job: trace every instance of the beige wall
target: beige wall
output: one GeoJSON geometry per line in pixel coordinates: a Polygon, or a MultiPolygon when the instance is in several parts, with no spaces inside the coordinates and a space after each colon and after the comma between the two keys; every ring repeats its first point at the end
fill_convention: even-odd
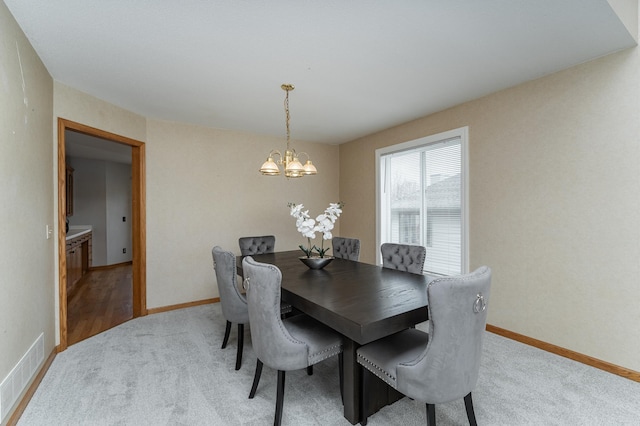
{"type": "Polygon", "coordinates": [[[285,148],[284,138],[260,136],[246,133],[212,129],[186,124],[148,119],[119,108],[69,87],[56,82],[54,94],[55,117],[59,117],[146,142],[147,218],[147,309],[162,307],[216,297],[218,293],[212,267],[211,248],[216,244],[238,253],[238,238],[245,235],[276,234],[278,249],[294,249],[303,241],[295,229],[294,220],[288,214],[287,202],[304,203],[319,214],[330,202],[338,199],[338,147],[321,144],[309,144],[293,141],[299,151],[309,151],[320,173],[316,176],[288,180],[283,177],[263,177],[257,171],[271,148],[285,148]]]}
{"type": "MultiPolygon", "coordinates": [[[[640,61],[638,49],[634,48],[575,67],[340,146],[340,186],[342,200],[372,212],[375,208],[375,149],[464,126],[469,126],[470,176],[470,263],[472,269],[484,264],[493,268],[492,302],[488,320],[491,324],[640,372],[640,311],[638,307],[640,266],[640,88],[640,61]]],[[[343,233],[362,238],[362,260],[373,262],[377,253],[374,215],[359,216],[345,214],[342,223],[343,233]]]]}
{"type": "MultiPolygon", "coordinates": [[[[144,142],[146,138],[146,118],[99,99],[56,81],[54,85],[54,112],[57,127],[57,119],[62,118],[100,129],[109,132],[144,142]]],[[[57,148],[57,131],[54,136],[57,148]]]]}
{"type": "Polygon", "coordinates": [[[204,299],[218,296],[212,265],[211,248],[216,244],[239,255],[238,240],[240,236],[272,234],[276,236],[277,250],[294,249],[305,241],[296,231],[294,218],[289,217],[288,202],[302,203],[310,208],[312,214],[319,214],[332,202],[338,201],[338,146],[294,142],[295,149],[310,153],[319,171],[319,175],[289,180],[282,176],[268,177],[259,175],[258,170],[271,148],[283,150],[286,144],[284,138],[259,136],[247,133],[211,129],[185,124],[148,120],[147,165],[147,304],[149,308],[158,307],[204,299]]]}
{"type": "MultiPolygon", "coordinates": [[[[52,104],[53,82],[47,71],[4,4],[0,1],[0,222],[2,226],[0,233],[0,382],[5,378],[40,335],[44,334],[44,357],[48,356],[54,348],[55,340],[53,317],[55,296],[54,273],[55,234],[47,240],[45,230],[47,225],[54,227],[54,198],[52,132],[52,104]]],[[[4,413],[11,407],[2,406],[4,413]]]]}

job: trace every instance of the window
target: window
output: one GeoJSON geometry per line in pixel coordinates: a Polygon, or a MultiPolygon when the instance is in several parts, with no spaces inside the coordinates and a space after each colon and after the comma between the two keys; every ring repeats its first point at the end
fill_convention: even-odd
{"type": "Polygon", "coordinates": [[[457,275],[468,271],[467,257],[467,225],[468,221],[467,206],[467,160],[468,128],[464,127],[424,138],[376,150],[377,180],[377,247],[386,242],[421,245],[426,247],[425,272],[440,275],[457,275]]]}

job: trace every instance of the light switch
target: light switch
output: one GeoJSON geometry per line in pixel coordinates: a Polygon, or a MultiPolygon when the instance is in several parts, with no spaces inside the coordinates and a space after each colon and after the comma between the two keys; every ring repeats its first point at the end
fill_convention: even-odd
{"type": "Polygon", "coordinates": [[[52,235],[53,230],[51,228],[47,223],[46,228],[46,239],[50,239],[52,235]]]}

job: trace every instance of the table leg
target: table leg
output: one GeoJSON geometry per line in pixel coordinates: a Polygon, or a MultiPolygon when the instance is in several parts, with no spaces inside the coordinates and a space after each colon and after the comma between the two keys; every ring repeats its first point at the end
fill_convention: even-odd
{"type": "Polygon", "coordinates": [[[360,422],[361,412],[360,414],[361,400],[361,376],[359,367],[357,361],[357,350],[360,345],[350,339],[345,338],[343,348],[344,393],[344,416],[350,423],[354,425],[360,422]]]}
{"type": "Polygon", "coordinates": [[[367,385],[367,401],[363,401],[362,382],[362,373],[357,362],[357,350],[361,345],[345,337],[343,344],[343,389],[344,417],[353,425],[360,423],[362,419],[362,412],[363,404],[366,404],[366,410],[369,416],[371,416],[382,408],[404,397],[404,395],[391,387],[371,373],[364,372],[370,376],[367,385]]]}

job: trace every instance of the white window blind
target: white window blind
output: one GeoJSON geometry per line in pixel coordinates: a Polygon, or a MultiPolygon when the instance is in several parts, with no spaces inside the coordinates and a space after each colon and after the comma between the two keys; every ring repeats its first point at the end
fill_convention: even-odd
{"type": "Polygon", "coordinates": [[[463,273],[466,267],[466,223],[466,184],[465,156],[466,146],[466,132],[457,132],[453,131],[377,151],[379,176],[378,195],[379,228],[378,232],[380,244],[387,242],[421,245],[426,247],[425,272],[443,275],[455,275],[463,273]]]}

